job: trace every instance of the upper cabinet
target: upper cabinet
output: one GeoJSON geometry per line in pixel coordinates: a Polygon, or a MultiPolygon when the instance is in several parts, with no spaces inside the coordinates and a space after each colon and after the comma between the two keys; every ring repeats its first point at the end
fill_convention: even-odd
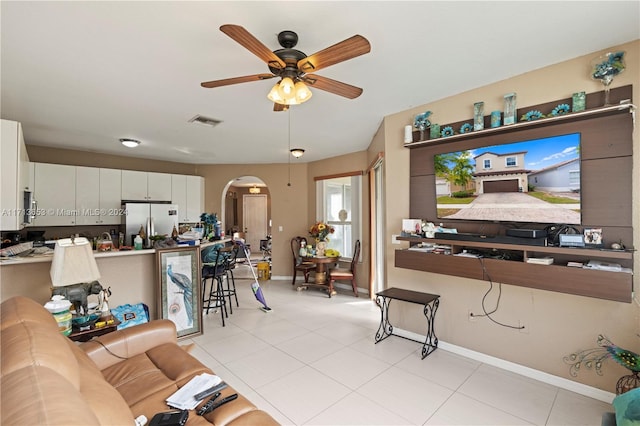
{"type": "Polygon", "coordinates": [[[37,202],[36,216],[33,225],[38,226],[62,226],[75,225],[77,215],[75,207],[76,205],[76,166],[41,163],[35,163],[35,180],[34,197],[37,202]]]}
{"type": "Polygon", "coordinates": [[[172,203],[179,205],[179,221],[185,223],[192,223],[199,222],[201,213],[204,211],[204,178],[199,176],[171,175],[171,181],[172,203]]]}
{"type": "Polygon", "coordinates": [[[76,171],[76,209],[77,213],[76,224],[81,225],[110,224],[117,225],[121,223],[120,209],[121,205],[121,171],[114,169],[83,167],[77,166],[76,171]]]}
{"type": "Polygon", "coordinates": [[[152,201],[171,201],[172,197],[171,188],[171,174],[150,172],[145,172],[126,170],[122,170],[121,195],[123,200],[132,200],[139,201],[143,200],[152,201]]]}
{"type": "Polygon", "coordinates": [[[1,218],[0,225],[0,230],[18,230],[24,228],[24,215],[26,208],[30,210],[31,206],[24,206],[24,193],[33,191],[29,179],[29,160],[24,142],[21,124],[15,121],[1,120],[0,168],[1,172],[0,199],[1,218]]]}

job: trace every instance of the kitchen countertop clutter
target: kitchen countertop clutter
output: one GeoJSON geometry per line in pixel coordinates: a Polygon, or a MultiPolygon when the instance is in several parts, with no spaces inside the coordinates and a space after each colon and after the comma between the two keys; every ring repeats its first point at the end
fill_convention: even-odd
{"type": "MultiPolygon", "coordinates": [[[[46,246],[32,248],[32,243],[24,243],[23,249],[18,249],[20,253],[8,255],[2,254],[8,249],[3,249],[0,253],[0,266],[5,265],[30,263],[51,262],[53,253],[53,249],[46,246]]],[[[119,250],[115,248],[109,251],[94,251],[95,258],[99,258],[144,255],[157,253],[155,248],[136,250],[119,250]]],[[[194,241],[190,244],[184,243],[175,245],[199,245],[203,248],[213,244],[226,243],[231,241],[231,238],[222,238],[224,239],[207,242],[202,242],[198,240],[194,241]]]]}

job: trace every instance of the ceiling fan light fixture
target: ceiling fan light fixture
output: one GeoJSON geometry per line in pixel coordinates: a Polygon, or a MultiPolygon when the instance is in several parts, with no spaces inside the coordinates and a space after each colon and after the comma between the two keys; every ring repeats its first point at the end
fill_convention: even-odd
{"type": "Polygon", "coordinates": [[[296,158],[298,158],[302,157],[305,151],[304,149],[300,148],[292,148],[294,149],[290,149],[291,154],[296,158]]]}
{"type": "Polygon", "coordinates": [[[300,81],[299,81],[295,83],[295,92],[296,100],[300,103],[306,102],[308,100],[312,97],[312,93],[304,82],[300,81]]]}
{"type": "Polygon", "coordinates": [[[267,96],[269,100],[273,101],[273,102],[281,104],[286,105],[284,98],[281,95],[279,89],[279,83],[276,83],[271,90],[267,96]]]}
{"type": "Polygon", "coordinates": [[[140,143],[140,141],[128,138],[122,138],[118,140],[124,145],[124,146],[129,148],[133,148],[137,147],[140,143]]]}
{"type": "Polygon", "coordinates": [[[287,99],[288,97],[295,96],[295,85],[293,80],[289,77],[284,77],[281,81],[279,86],[281,91],[281,94],[283,98],[287,99]]]}

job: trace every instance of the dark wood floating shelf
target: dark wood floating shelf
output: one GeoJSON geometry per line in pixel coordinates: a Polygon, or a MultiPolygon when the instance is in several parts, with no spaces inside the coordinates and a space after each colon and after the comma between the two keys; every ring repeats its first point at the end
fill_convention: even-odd
{"type": "Polygon", "coordinates": [[[619,251],[581,248],[548,247],[528,245],[485,242],[432,239],[413,237],[398,237],[398,240],[407,241],[413,244],[424,242],[451,246],[451,255],[439,254],[407,249],[395,250],[395,267],[449,275],[571,294],[622,302],[631,303],[632,287],[632,274],[627,272],[615,272],[604,270],[586,269],[566,266],[568,261],[585,262],[592,260],[617,263],[625,267],[631,267],[633,259],[633,252],[624,250],[619,251]],[[494,250],[520,254],[523,260],[508,260],[492,258],[479,258],[454,256],[464,250],[473,249],[494,250]],[[548,265],[535,264],[525,262],[529,257],[554,257],[554,264],[548,265]]]}
{"type": "MultiPolygon", "coordinates": [[[[566,114],[529,121],[523,121],[517,122],[511,125],[505,125],[494,128],[486,128],[482,130],[472,131],[467,133],[457,134],[451,136],[417,141],[404,144],[404,147],[411,149],[421,147],[427,145],[440,145],[464,139],[464,140],[487,136],[494,134],[501,134],[521,130],[530,127],[543,127],[567,121],[578,121],[584,119],[615,114],[628,109],[631,113],[636,107],[630,103],[625,103],[616,105],[594,108],[578,112],[566,114]]],[[[415,140],[415,135],[419,135],[419,132],[413,132],[415,140]]]]}

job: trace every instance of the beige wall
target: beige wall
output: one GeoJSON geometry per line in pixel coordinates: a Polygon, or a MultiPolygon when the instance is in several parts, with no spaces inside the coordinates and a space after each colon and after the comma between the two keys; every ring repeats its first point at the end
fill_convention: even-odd
{"type": "Polygon", "coordinates": [[[295,164],[291,163],[291,178],[289,182],[289,169],[287,164],[215,165],[199,165],[196,170],[196,174],[205,177],[205,211],[210,212],[215,212],[219,214],[222,210],[222,197],[228,183],[238,177],[245,176],[254,176],[259,178],[267,185],[270,196],[272,227],[272,275],[277,276],[292,276],[292,264],[290,244],[290,239],[297,235],[306,235],[308,223],[308,197],[307,186],[308,176],[306,163],[295,164]],[[287,186],[290,181],[292,186],[287,186]]]}
{"type": "MultiPolygon", "coordinates": [[[[394,268],[394,250],[400,246],[386,245],[388,278],[387,285],[440,294],[441,300],[436,322],[436,334],[443,341],[612,392],[618,379],[629,372],[611,360],[607,360],[603,377],[584,369],[576,379],[570,378],[568,365],[563,362],[563,357],[577,350],[595,347],[598,334],[605,334],[617,345],[639,352],[640,310],[638,297],[630,304],[525,288],[503,284],[499,308],[493,317],[500,322],[514,325],[525,324],[525,331],[504,328],[485,319],[468,322],[468,311],[481,312],[481,300],[489,288],[488,282],[394,268]]],[[[403,126],[412,123],[414,115],[429,109],[433,112],[432,122],[443,124],[468,119],[473,116],[473,102],[485,101],[485,111],[503,110],[502,95],[516,91],[518,108],[568,97],[579,91],[593,92],[602,90],[602,85],[588,78],[589,61],[601,51],[588,55],[531,72],[388,116],[384,119],[386,182],[386,231],[388,239],[400,230],[401,219],[409,216],[409,150],[403,147],[403,126]]],[[[627,71],[616,77],[613,87],[632,84],[635,104],[640,101],[640,51],[640,40],[626,45],[610,48],[626,50],[627,71]]],[[[634,247],[640,246],[640,205],[638,185],[640,181],[640,154],[634,156],[633,194],[634,247]]],[[[407,307],[398,316],[396,326],[420,334],[425,334],[424,318],[420,310],[407,307]]],[[[499,290],[497,282],[487,299],[487,310],[493,309],[499,290]]],[[[637,151],[639,137],[637,129],[632,137],[637,151]]],[[[636,271],[640,270],[640,260],[635,256],[634,265],[636,271]]],[[[636,291],[639,285],[636,277],[636,291]]]]}

